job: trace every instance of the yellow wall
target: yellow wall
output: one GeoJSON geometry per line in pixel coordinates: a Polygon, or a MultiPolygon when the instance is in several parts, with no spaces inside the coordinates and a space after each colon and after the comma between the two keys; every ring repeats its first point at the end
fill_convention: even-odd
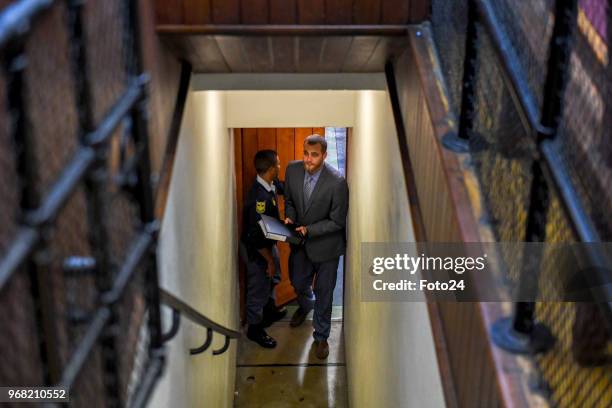
{"type": "Polygon", "coordinates": [[[355,91],[321,91],[304,90],[300,91],[227,91],[227,126],[237,128],[256,127],[318,127],[323,126],[350,127],[354,119],[354,111],[355,91]]]}
{"type": "MultiPolygon", "coordinates": [[[[232,136],[225,124],[225,96],[220,92],[191,92],[187,101],[160,238],[159,253],[162,286],[211,319],[233,329],[238,329],[238,307],[236,263],[237,233],[232,136]]],[[[176,338],[169,342],[166,372],[152,399],[152,407],[190,407],[195,406],[230,407],[233,401],[236,353],[236,340],[232,341],[230,350],[219,356],[212,356],[211,350],[220,347],[225,339],[217,335],[211,349],[199,355],[190,357],[188,349],[202,345],[206,330],[182,318],[181,328],[176,338]]]]}
{"type": "Polygon", "coordinates": [[[348,150],[348,180],[350,196],[344,306],[347,372],[350,406],[354,408],[365,407],[444,407],[444,402],[426,304],[422,303],[360,302],[360,276],[367,271],[360,269],[361,242],[413,242],[414,238],[398,143],[388,93],[381,91],[361,91],[356,94],[354,127],[348,150]]]}

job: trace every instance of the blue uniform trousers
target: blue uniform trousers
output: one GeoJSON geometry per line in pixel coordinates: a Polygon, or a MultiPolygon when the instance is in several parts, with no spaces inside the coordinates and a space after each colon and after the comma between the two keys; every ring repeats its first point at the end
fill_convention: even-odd
{"type": "MultiPolygon", "coordinates": [[[[248,324],[253,325],[261,323],[263,316],[263,311],[264,307],[273,293],[273,278],[269,277],[267,270],[267,263],[263,257],[257,256],[249,261],[246,247],[241,241],[240,246],[240,255],[246,266],[246,320],[248,324]]],[[[280,261],[277,247],[273,245],[272,250],[272,254],[276,267],[276,275],[280,275],[280,261]]]]}

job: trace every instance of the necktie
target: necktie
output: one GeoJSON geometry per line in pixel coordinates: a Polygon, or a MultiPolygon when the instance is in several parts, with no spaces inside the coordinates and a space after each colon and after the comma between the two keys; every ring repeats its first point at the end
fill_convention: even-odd
{"type": "Polygon", "coordinates": [[[309,175],[308,174],[306,184],[304,188],[304,194],[306,203],[309,201],[311,194],[313,190],[313,177],[309,175]]]}

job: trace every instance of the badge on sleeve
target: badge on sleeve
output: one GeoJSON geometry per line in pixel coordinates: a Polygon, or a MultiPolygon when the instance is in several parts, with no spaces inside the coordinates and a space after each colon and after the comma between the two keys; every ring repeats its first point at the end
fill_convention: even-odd
{"type": "Polygon", "coordinates": [[[264,201],[256,201],[256,212],[260,214],[263,214],[265,211],[266,206],[266,202],[264,201]]]}

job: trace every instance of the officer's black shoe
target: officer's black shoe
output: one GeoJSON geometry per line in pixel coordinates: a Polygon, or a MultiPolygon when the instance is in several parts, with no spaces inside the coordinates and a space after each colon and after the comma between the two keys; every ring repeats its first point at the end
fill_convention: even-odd
{"type": "Polygon", "coordinates": [[[275,322],[278,321],[285,317],[287,313],[287,309],[284,307],[278,310],[275,306],[274,309],[264,309],[263,317],[261,325],[264,329],[270,326],[275,322]]]}
{"type": "Polygon", "coordinates": [[[255,342],[261,346],[265,348],[275,348],[277,344],[275,340],[267,334],[263,328],[259,325],[249,325],[249,328],[247,332],[247,338],[255,342]]]}

